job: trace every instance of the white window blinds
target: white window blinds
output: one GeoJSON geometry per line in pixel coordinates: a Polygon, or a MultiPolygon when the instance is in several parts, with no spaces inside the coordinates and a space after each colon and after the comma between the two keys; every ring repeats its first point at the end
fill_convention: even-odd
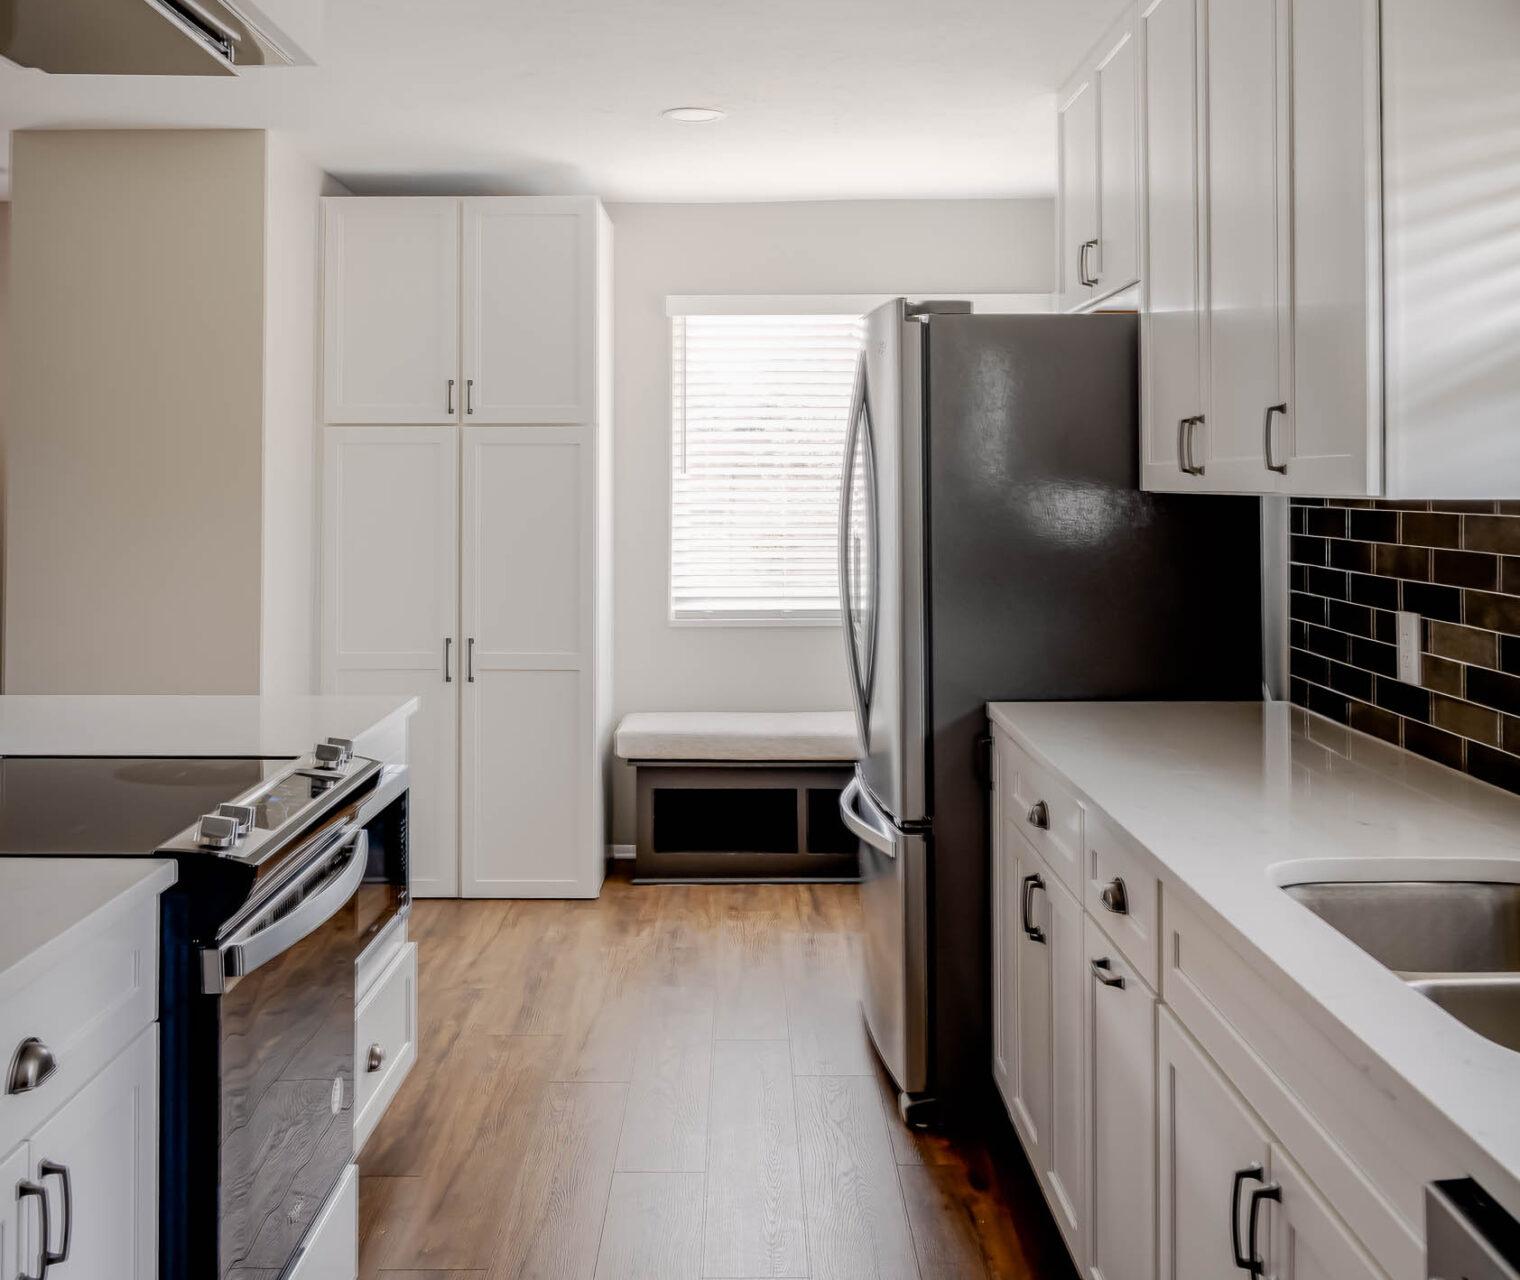
{"type": "Polygon", "coordinates": [[[673,358],[671,617],[675,620],[828,622],[839,619],[836,553],[838,509],[847,421],[864,324],[860,315],[691,315],[672,318],[673,358]]]}

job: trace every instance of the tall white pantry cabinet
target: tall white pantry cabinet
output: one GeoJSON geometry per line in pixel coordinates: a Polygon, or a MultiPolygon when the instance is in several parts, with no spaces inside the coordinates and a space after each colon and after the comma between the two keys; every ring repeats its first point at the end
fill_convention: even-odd
{"type": "Polygon", "coordinates": [[[421,698],[412,729],[412,887],[418,896],[595,897],[604,877],[605,758],[610,726],[611,226],[599,201],[592,197],[406,198],[332,197],[324,201],[323,688],[334,693],[396,692],[421,698]]]}

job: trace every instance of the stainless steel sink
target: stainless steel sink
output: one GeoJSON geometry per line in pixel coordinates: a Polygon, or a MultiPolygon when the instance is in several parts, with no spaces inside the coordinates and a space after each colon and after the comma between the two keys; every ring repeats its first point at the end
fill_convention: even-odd
{"type": "Polygon", "coordinates": [[[1406,882],[1322,882],[1286,886],[1286,892],[1443,1009],[1481,1035],[1512,1050],[1520,1051],[1520,885],[1507,883],[1410,881],[1406,882]]]}

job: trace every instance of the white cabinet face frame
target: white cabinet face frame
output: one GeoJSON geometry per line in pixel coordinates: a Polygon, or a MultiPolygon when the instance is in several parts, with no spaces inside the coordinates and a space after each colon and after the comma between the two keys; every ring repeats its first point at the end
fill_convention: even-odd
{"type": "Polygon", "coordinates": [[[534,897],[596,896],[604,854],[593,827],[596,743],[591,740],[593,686],[594,556],[595,431],[591,426],[471,428],[464,431],[461,586],[463,662],[461,761],[462,892],[467,896],[534,897]]]}
{"type": "Polygon", "coordinates": [[[411,888],[417,896],[452,896],[458,892],[457,762],[460,675],[463,660],[458,629],[458,539],[459,431],[450,427],[338,427],[324,431],[322,570],[322,688],[330,693],[384,693],[419,697],[420,706],[409,725],[411,888]]]}
{"type": "Polygon", "coordinates": [[[22,1184],[30,1183],[30,1152],[27,1144],[23,1143],[0,1161],[0,1276],[12,1277],[26,1274],[35,1275],[40,1271],[37,1235],[40,1209],[35,1195],[21,1193],[22,1184]]]}
{"type": "Polygon", "coordinates": [[[515,423],[586,423],[597,415],[598,203],[591,197],[541,198],[472,198],[463,201],[463,419],[466,424],[515,423]]]}
{"type": "Polygon", "coordinates": [[[461,409],[460,350],[459,201],[453,198],[331,197],[323,199],[323,419],[329,423],[442,423],[458,421],[461,409]]]}

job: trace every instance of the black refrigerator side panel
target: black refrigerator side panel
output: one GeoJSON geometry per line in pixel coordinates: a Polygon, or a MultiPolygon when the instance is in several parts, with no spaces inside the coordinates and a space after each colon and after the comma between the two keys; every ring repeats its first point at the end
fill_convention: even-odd
{"type": "Polygon", "coordinates": [[[988,798],[977,765],[978,739],[988,731],[984,703],[1005,700],[1142,699],[1257,699],[1261,689],[1259,505],[1256,499],[1146,494],[1138,490],[1138,325],[1135,316],[936,316],[928,322],[927,407],[930,788],[934,843],[931,914],[934,1074],[938,1093],[953,1107],[958,1096],[974,1097],[990,1085],[990,846],[987,827],[988,798]]]}

